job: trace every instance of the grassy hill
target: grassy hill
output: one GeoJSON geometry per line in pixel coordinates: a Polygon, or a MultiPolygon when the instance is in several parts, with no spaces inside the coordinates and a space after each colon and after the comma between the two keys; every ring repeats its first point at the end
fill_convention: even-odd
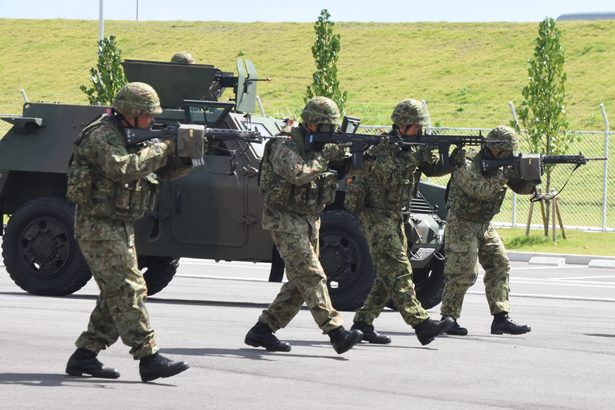
{"type": "MultiPolygon", "coordinates": [[[[521,88],[527,83],[527,60],[532,56],[538,23],[412,23],[404,24],[362,23],[339,23],[335,26],[342,39],[342,49],[338,67],[341,85],[349,94],[348,113],[362,117],[364,124],[388,124],[391,110],[400,99],[409,97],[427,99],[435,125],[457,127],[490,127],[511,121],[508,102],[521,103],[521,88]]],[[[311,53],[314,33],[310,23],[150,22],[106,21],[104,34],[116,36],[124,58],[167,61],[174,52],[188,49],[199,62],[213,64],[226,71],[234,71],[237,56],[253,60],[261,77],[269,77],[272,81],[259,83],[259,92],[268,114],[278,116],[294,115],[302,105],[302,99],[315,67],[311,53]]],[[[0,19],[0,113],[20,113],[22,101],[19,90],[24,87],[30,100],[38,100],[83,103],[88,101],[78,87],[89,82],[88,71],[96,62],[97,21],[0,19]]],[[[615,22],[558,22],[566,52],[567,92],[567,110],[572,129],[603,129],[598,103],[604,102],[615,119],[615,47],[609,45],[615,37],[615,22]]]]}

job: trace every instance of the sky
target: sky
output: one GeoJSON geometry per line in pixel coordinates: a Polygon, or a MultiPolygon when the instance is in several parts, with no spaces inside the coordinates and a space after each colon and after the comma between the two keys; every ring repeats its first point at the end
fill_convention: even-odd
{"type": "MultiPolygon", "coordinates": [[[[514,1],[488,0],[297,0],[232,0],[226,1],[214,0],[103,0],[103,16],[105,20],[161,20],[262,22],[314,22],[322,9],[329,9],[332,21],[379,22],[427,22],[435,21],[458,22],[538,22],[547,17],[555,18],[566,13],[615,12],[615,2],[611,0],[518,0],[514,1]]],[[[100,0],[0,0],[0,18],[73,19],[99,20],[100,0]]]]}

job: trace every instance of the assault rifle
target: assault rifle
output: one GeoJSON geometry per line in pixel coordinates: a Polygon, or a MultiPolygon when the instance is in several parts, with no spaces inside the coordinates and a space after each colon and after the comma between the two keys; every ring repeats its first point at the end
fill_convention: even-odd
{"type": "MultiPolygon", "coordinates": [[[[462,148],[465,146],[482,146],[485,140],[483,136],[479,133],[479,135],[421,135],[407,139],[406,139],[404,143],[415,145],[422,145],[430,147],[433,149],[438,149],[438,155],[443,167],[446,169],[450,169],[450,156],[449,151],[452,144],[458,148],[462,148]]],[[[493,142],[497,141],[491,140],[493,142]]]]}
{"type": "Polygon", "coordinates": [[[306,139],[306,151],[322,149],[322,146],[327,143],[346,144],[350,144],[350,151],[352,155],[352,169],[362,168],[363,162],[363,155],[365,150],[368,146],[380,144],[385,141],[391,145],[396,145],[402,149],[412,146],[426,146],[433,149],[438,149],[440,159],[443,166],[448,169],[450,166],[449,150],[452,144],[459,148],[467,145],[476,146],[483,145],[484,139],[481,134],[472,136],[462,135],[421,135],[404,138],[389,135],[379,136],[361,134],[357,134],[356,131],[359,127],[360,121],[358,118],[345,116],[343,120],[340,132],[335,132],[313,133],[308,135],[306,139]]]}
{"type": "MultiPolygon", "coordinates": [[[[369,146],[380,144],[386,136],[379,136],[364,134],[357,134],[356,132],[360,124],[360,119],[355,117],[344,116],[340,131],[321,132],[308,134],[305,141],[305,151],[320,151],[325,144],[329,143],[349,145],[352,156],[352,169],[357,170],[363,167],[364,152],[369,146]]],[[[394,143],[398,143],[402,140],[398,138],[394,143]]]]}
{"type": "Polygon", "coordinates": [[[530,154],[514,156],[508,159],[499,160],[495,159],[481,159],[481,171],[483,175],[487,174],[502,167],[511,167],[519,172],[522,179],[535,182],[538,185],[541,181],[541,176],[544,172],[544,166],[548,164],[571,164],[575,165],[572,172],[589,161],[596,160],[607,160],[607,157],[600,157],[588,158],[579,153],[579,155],[554,155],[556,156],[537,154],[530,154]]]}
{"type": "Polygon", "coordinates": [[[261,143],[263,138],[258,131],[251,131],[216,128],[207,128],[206,126],[198,124],[180,124],[159,128],[142,129],[134,128],[125,128],[124,133],[126,144],[129,147],[153,140],[167,140],[172,139],[176,141],[177,145],[177,153],[179,157],[190,158],[194,167],[204,165],[203,154],[204,156],[204,140],[213,141],[243,140],[249,142],[256,142],[261,143]]]}

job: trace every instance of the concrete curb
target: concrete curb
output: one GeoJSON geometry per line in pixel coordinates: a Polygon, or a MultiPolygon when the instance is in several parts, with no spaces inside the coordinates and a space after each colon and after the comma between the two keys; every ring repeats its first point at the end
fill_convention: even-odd
{"type": "Polygon", "coordinates": [[[532,253],[530,252],[508,252],[509,259],[512,261],[521,261],[530,263],[552,265],[556,266],[561,264],[561,259],[563,259],[565,264],[569,264],[588,265],[589,267],[604,268],[615,268],[615,257],[607,256],[585,255],[559,254],[532,253]]]}

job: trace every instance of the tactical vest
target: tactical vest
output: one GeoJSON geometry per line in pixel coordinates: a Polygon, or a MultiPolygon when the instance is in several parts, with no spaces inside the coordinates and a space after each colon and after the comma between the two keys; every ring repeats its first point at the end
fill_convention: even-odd
{"type": "Polygon", "coordinates": [[[273,138],[266,143],[259,173],[259,189],[264,198],[265,204],[273,209],[307,215],[320,213],[326,206],[334,202],[337,185],[337,178],[334,172],[324,172],[315,179],[306,184],[299,186],[292,184],[274,172],[273,164],[271,162],[271,153],[273,144],[285,144],[291,149],[306,159],[306,154],[302,155],[294,140],[284,140],[273,138]]]}
{"type": "MultiPolygon", "coordinates": [[[[469,221],[485,223],[490,221],[495,215],[499,213],[506,194],[506,186],[491,198],[487,199],[480,199],[468,194],[462,189],[458,180],[455,180],[455,171],[453,171],[449,185],[448,199],[447,202],[449,209],[458,216],[469,221]]],[[[470,152],[466,154],[466,159],[471,162],[470,169],[473,174],[478,178],[485,178],[481,175],[480,168],[480,153],[474,152],[470,152]]]]}
{"type": "Polygon", "coordinates": [[[372,172],[373,175],[365,177],[365,206],[372,208],[383,209],[399,211],[409,206],[415,192],[415,188],[419,181],[421,173],[418,167],[417,153],[413,147],[405,152],[394,146],[390,146],[385,151],[381,151],[376,158],[372,172]]]}
{"type": "MultiPolygon", "coordinates": [[[[85,127],[75,142],[75,147],[67,175],[67,198],[72,202],[78,205],[80,212],[89,215],[127,221],[133,221],[143,216],[146,211],[154,211],[158,181],[154,174],[150,174],[146,177],[126,182],[113,181],[100,173],[90,164],[89,157],[98,153],[88,152],[82,143],[84,139],[88,138],[92,131],[99,127],[107,127],[112,128],[116,135],[123,140],[121,132],[110,117],[103,115],[85,127]]],[[[127,153],[133,153],[138,151],[139,147],[127,148],[127,153]]]]}

